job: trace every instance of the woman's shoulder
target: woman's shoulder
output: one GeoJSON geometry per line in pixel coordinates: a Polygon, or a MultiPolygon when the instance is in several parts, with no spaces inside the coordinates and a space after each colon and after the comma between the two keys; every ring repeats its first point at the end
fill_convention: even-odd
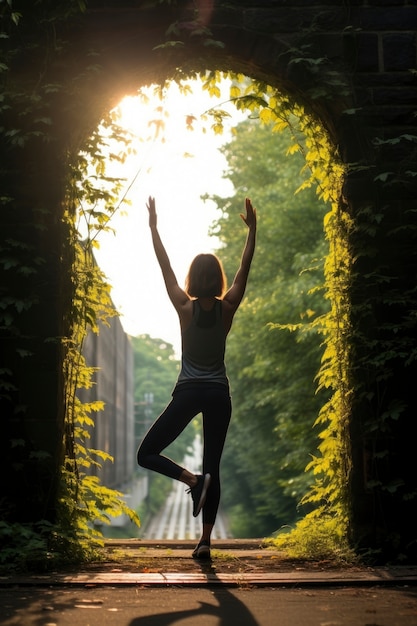
{"type": "Polygon", "coordinates": [[[225,331],[228,333],[232,325],[234,315],[237,309],[231,305],[226,299],[221,299],[221,315],[225,331]]]}

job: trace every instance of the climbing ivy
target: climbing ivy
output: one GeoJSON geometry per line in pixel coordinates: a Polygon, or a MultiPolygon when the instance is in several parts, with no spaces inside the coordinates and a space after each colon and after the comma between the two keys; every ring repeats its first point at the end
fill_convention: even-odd
{"type": "MultiPolygon", "coordinates": [[[[239,110],[245,110],[276,132],[289,130],[292,140],[287,153],[302,152],[305,160],[304,171],[309,173],[297,192],[314,185],[318,197],[330,207],[324,221],[324,231],[330,248],[325,263],[325,285],[319,287],[330,304],[329,311],[311,322],[306,318],[296,328],[271,323],[271,327],[317,333],[323,337],[322,365],[317,376],[318,389],[325,388],[331,392],[331,398],[322,408],[315,424],[320,430],[319,454],[312,460],[306,470],[312,470],[317,479],[310,492],[305,495],[301,504],[309,504],[312,510],[292,533],[291,537],[280,535],[276,540],[276,545],[303,545],[311,555],[314,540],[306,541],[306,537],[316,537],[317,545],[323,545],[323,540],[318,541],[316,530],[318,519],[327,550],[337,551],[343,545],[345,551],[349,514],[348,490],[350,467],[349,435],[347,429],[351,407],[350,352],[349,344],[350,322],[349,290],[352,261],[348,247],[349,235],[353,227],[352,220],[340,199],[345,170],[337,151],[322,124],[298,102],[294,102],[287,94],[267,84],[237,74],[212,71],[203,76],[203,88],[214,96],[218,96],[218,83],[226,77],[231,80],[230,99],[239,110]]],[[[215,107],[207,113],[211,115],[213,132],[222,132],[225,112],[215,107]]]]}
{"type": "MultiPolygon", "coordinates": [[[[416,354],[412,337],[416,324],[416,289],[403,265],[411,267],[415,256],[415,202],[412,197],[399,225],[393,215],[398,209],[398,200],[389,205],[389,199],[406,197],[410,192],[417,168],[417,137],[411,132],[388,138],[373,137],[372,144],[379,149],[395,149],[400,144],[408,144],[411,150],[401,152],[407,155],[387,169],[385,160],[371,168],[365,197],[375,188],[376,204],[365,201],[353,218],[343,199],[342,189],[349,175],[354,175],[364,167],[359,163],[343,165],[336,148],[315,115],[275,88],[253,80],[247,85],[243,76],[228,75],[234,81],[230,96],[238,108],[248,110],[262,122],[271,125],[273,132],[290,127],[294,142],[287,152],[302,150],[310,176],[300,188],[315,184],[318,196],[330,207],[323,224],[330,252],[326,259],[324,293],[330,304],[329,312],[310,323],[299,324],[298,330],[319,332],[323,339],[322,365],[317,377],[318,389],[325,388],[331,391],[331,398],[321,409],[316,424],[320,431],[319,454],[312,459],[308,467],[316,476],[315,484],[301,502],[314,507],[290,534],[281,534],[274,540],[277,547],[285,546],[298,556],[324,556],[323,550],[349,554],[349,544],[359,536],[351,528],[352,499],[358,486],[352,484],[352,414],[360,410],[362,414],[356,417],[365,445],[356,450],[356,463],[366,462],[364,487],[375,499],[387,520],[392,518],[387,497],[411,505],[417,497],[411,478],[399,470],[396,476],[388,470],[390,463],[401,468],[401,451],[410,447],[395,434],[410,408],[404,400],[398,383],[388,394],[386,386],[398,375],[398,367],[404,368],[404,380],[408,380],[415,366],[416,354]],[[358,285],[368,285],[368,294],[357,297],[358,285]],[[373,315],[376,308],[385,313],[376,325],[373,315]],[[381,232],[388,238],[383,246],[380,240],[381,232]],[[386,198],[382,207],[377,198],[386,198]],[[356,256],[351,255],[354,241],[356,256]],[[392,266],[387,265],[388,251],[392,266]]],[[[393,559],[407,559],[407,550],[414,550],[413,543],[401,547],[402,538],[388,530],[387,544],[393,559]]],[[[343,90],[347,87],[333,75],[327,84],[326,73],[320,75],[320,95],[330,97],[337,83],[343,90]]],[[[215,95],[219,73],[211,72],[206,79],[205,87],[215,95]]],[[[217,133],[221,128],[221,112],[213,115],[213,128],[217,133]]],[[[344,115],[355,115],[355,110],[347,110],[344,115]]],[[[314,72],[319,65],[313,63],[314,72]]]]}
{"type": "Polygon", "coordinates": [[[95,423],[93,415],[105,407],[102,401],[82,402],[77,393],[80,389],[89,389],[93,384],[93,376],[96,369],[88,365],[83,355],[83,345],[88,332],[100,333],[100,324],[108,325],[111,318],[117,315],[110,296],[111,288],[102,271],[95,262],[93,251],[99,244],[100,233],[111,230],[111,218],[124,202],[120,198],[123,179],[106,176],[107,166],[115,161],[122,163],[126,155],[124,149],[129,140],[128,134],[117,126],[110,112],[98,128],[89,139],[70,168],[64,220],[67,224],[70,235],[69,245],[74,252],[72,267],[73,295],[70,312],[71,332],[65,342],[66,348],[64,364],[66,411],[64,439],[65,458],[62,474],[62,488],[60,502],[61,526],[65,528],[69,554],[78,554],[84,559],[98,547],[103,545],[102,533],[97,527],[110,523],[110,518],[125,513],[135,525],[140,523],[136,513],[126,505],[120,492],[102,485],[98,476],[92,472],[93,468],[101,468],[103,462],[112,462],[113,458],[108,453],[90,447],[89,442],[95,423]],[[114,151],[114,146],[119,146],[119,152],[114,151]]]}

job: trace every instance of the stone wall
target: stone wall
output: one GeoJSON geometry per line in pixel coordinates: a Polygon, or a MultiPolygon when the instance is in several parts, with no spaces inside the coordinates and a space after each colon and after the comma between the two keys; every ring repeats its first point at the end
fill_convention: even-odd
{"type": "Polygon", "coordinates": [[[357,225],[350,243],[356,262],[350,297],[353,304],[352,323],[354,329],[352,379],[358,383],[350,427],[352,442],[352,538],[363,548],[382,548],[388,559],[396,543],[404,550],[415,551],[413,515],[417,488],[412,458],[413,425],[417,407],[413,388],[417,370],[413,360],[416,299],[414,292],[416,273],[415,217],[417,208],[416,143],[416,55],[417,5],[401,0],[337,2],[290,0],[181,2],[167,6],[138,1],[91,0],[86,12],[50,26],[48,13],[39,5],[24,10],[20,28],[10,27],[10,38],[2,43],[7,53],[15,46],[4,81],[5,105],[14,89],[13,106],[1,108],[3,209],[1,216],[2,252],[29,256],[36,273],[36,281],[14,271],[12,264],[3,263],[2,310],[6,316],[11,301],[32,301],[29,307],[22,303],[18,331],[3,317],[2,364],[9,385],[2,409],[6,427],[2,443],[3,475],[23,452],[20,445],[10,448],[10,441],[24,441],[24,447],[49,451],[52,459],[41,482],[41,505],[29,512],[23,504],[26,481],[6,481],[4,492],[11,500],[17,519],[53,516],[56,479],[59,469],[64,405],[62,395],[61,348],[46,339],[65,335],[68,331],[66,316],[71,291],[67,276],[72,252],[65,247],[67,235],[60,219],[63,202],[67,154],[75,155],[84,137],[94,129],[102,116],[122,97],[142,85],[201,69],[225,69],[240,72],[281,88],[315,114],[327,128],[349,169],[342,201],[357,225]],[[384,476],[385,485],[405,480],[405,490],[388,489],[376,499],[368,485],[384,476]],[[382,369],[377,363],[381,345],[404,346],[382,369]],[[385,434],[386,414],[394,415],[393,402],[399,410],[396,428],[385,434]],[[375,442],[389,450],[389,460],[378,460],[375,442]],[[368,415],[372,415],[379,436],[370,438],[368,415]],[[49,140],[36,134],[48,118],[49,140]],[[30,118],[24,113],[29,101],[40,110],[30,118]],[[23,361],[21,347],[30,344],[32,355],[23,361]],[[160,47],[166,40],[182,42],[176,46],[160,47]],[[15,244],[17,231],[22,244],[18,251],[15,244]],[[374,366],[369,368],[369,354],[374,355],[374,366]]]}

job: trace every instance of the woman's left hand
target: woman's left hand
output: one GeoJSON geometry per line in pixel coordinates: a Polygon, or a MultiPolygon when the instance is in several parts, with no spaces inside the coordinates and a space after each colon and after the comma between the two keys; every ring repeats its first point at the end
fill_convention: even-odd
{"type": "Polygon", "coordinates": [[[157,226],[157,218],[156,211],[155,198],[149,196],[148,201],[146,205],[149,213],[149,225],[151,228],[157,226]]]}

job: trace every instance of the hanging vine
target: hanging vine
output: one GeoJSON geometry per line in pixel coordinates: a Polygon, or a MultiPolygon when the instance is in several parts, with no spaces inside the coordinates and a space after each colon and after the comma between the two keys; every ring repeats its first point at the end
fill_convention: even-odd
{"type": "MultiPolygon", "coordinates": [[[[235,74],[228,75],[233,80],[230,95],[238,110],[247,110],[276,133],[288,128],[293,142],[288,146],[287,155],[301,150],[305,160],[304,170],[310,173],[297,192],[314,185],[318,197],[330,207],[323,224],[329,250],[324,266],[325,285],[321,288],[330,304],[329,312],[310,322],[304,320],[295,330],[319,333],[323,338],[322,364],[317,376],[318,390],[325,388],[331,392],[330,400],[323,406],[315,424],[320,430],[319,455],[312,459],[305,471],[312,470],[317,479],[300,504],[311,504],[314,508],[298,525],[291,535],[281,535],[274,541],[279,547],[285,546],[298,555],[329,553],[347,552],[347,534],[349,515],[349,496],[348,492],[351,452],[349,446],[348,424],[351,408],[350,349],[349,345],[350,325],[349,287],[352,264],[348,243],[353,224],[345,206],[341,202],[341,194],[345,171],[337,152],[323,126],[300,103],[292,102],[288,95],[273,87],[235,74]]],[[[206,78],[204,88],[215,91],[221,74],[212,71],[206,78]]],[[[221,131],[222,115],[218,110],[214,115],[213,130],[221,131]]],[[[271,323],[271,327],[289,328],[271,323]]]]}
{"type": "Polygon", "coordinates": [[[65,457],[62,476],[61,513],[64,528],[73,528],[71,540],[71,550],[80,551],[83,558],[103,543],[102,534],[96,526],[110,523],[110,518],[123,514],[139,526],[139,518],[125,503],[121,493],[102,485],[98,476],[90,471],[94,467],[100,469],[103,462],[112,462],[113,458],[106,452],[90,448],[89,442],[95,423],[93,415],[104,408],[103,401],[82,402],[77,394],[80,389],[89,389],[93,384],[93,376],[96,369],[87,364],[83,355],[83,345],[88,332],[100,333],[100,324],[109,325],[109,320],[117,314],[111,299],[111,288],[95,260],[93,252],[99,245],[99,233],[111,230],[111,219],[124,203],[123,188],[126,181],[120,178],[109,177],[106,172],[112,161],[123,163],[130,137],[114,121],[114,115],[111,112],[89,139],[71,169],[64,217],[70,234],[70,246],[74,252],[72,269],[73,295],[70,317],[71,321],[71,335],[66,341],[66,357],[64,362],[66,413],[64,441],[65,457]],[[119,146],[119,151],[110,150],[110,146],[119,146]],[[85,233],[84,238],[79,228],[85,233]]]}

